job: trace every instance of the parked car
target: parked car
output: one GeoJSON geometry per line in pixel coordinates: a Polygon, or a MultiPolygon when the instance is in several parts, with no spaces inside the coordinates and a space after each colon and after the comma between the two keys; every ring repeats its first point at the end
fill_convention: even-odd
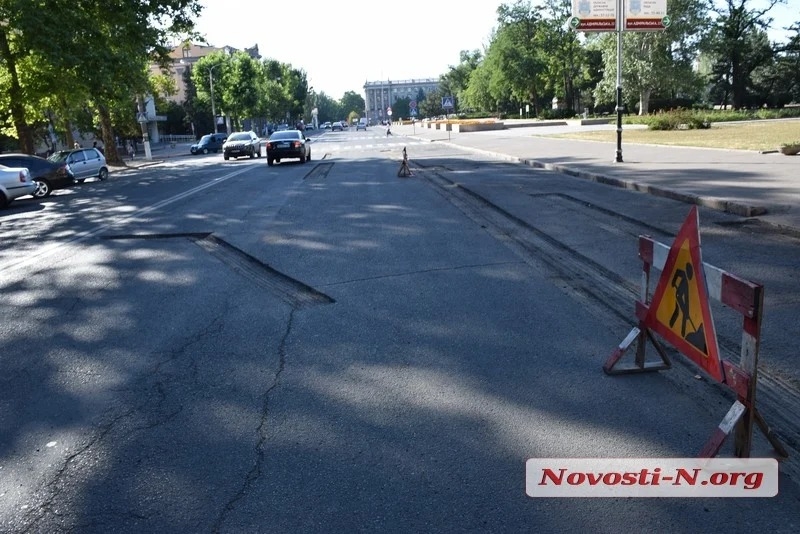
{"type": "Polygon", "coordinates": [[[37,187],[33,194],[34,198],[43,198],[49,196],[53,190],[68,187],[74,185],[74,180],[67,171],[65,163],[54,163],[44,158],[32,155],[17,153],[10,153],[8,154],[0,154],[0,165],[7,167],[23,167],[28,169],[32,179],[35,183],[37,187]]]}
{"type": "Polygon", "coordinates": [[[367,130],[368,122],[366,118],[361,118],[356,125],[356,131],[362,129],[365,131],[367,130]]]}
{"type": "Polygon", "coordinates": [[[250,158],[261,157],[261,139],[252,131],[246,132],[236,132],[231,134],[223,145],[223,154],[225,161],[231,157],[236,158],[245,156],[249,156],[250,158]]]}
{"type": "Polygon", "coordinates": [[[14,200],[22,196],[31,195],[36,191],[36,183],[32,180],[31,175],[28,169],[24,167],[6,167],[0,164],[0,208],[5,208],[14,200]]]}
{"type": "Polygon", "coordinates": [[[227,137],[227,133],[216,133],[212,134],[208,134],[201,137],[201,139],[190,147],[190,151],[192,155],[201,154],[207,154],[211,152],[217,153],[222,148],[227,137]]]}
{"type": "Polygon", "coordinates": [[[268,140],[266,153],[268,165],[272,166],[274,162],[279,162],[283,159],[292,158],[299,158],[300,162],[304,163],[311,160],[311,150],[310,141],[300,130],[288,130],[284,131],[275,132],[268,140]]]}
{"type": "Polygon", "coordinates": [[[337,121],[338,122],[333,122],[331,126],[331,131],[343,131],[343,126],[341,122],[337,121]]]}
{"type": "Polygon", "coordinates": [[[84,182],[87,178],[95,177],[102,181],[108,178],[109,172],[104,155],[97,148],[79,148],[77,149],[57,151],[48,158],[50,162],[58,164],[65,164],[67,173],[77,182],[80,183],[84,182]]]}
{"type": "Polygon", "coordinates": [[[320,127],[320,129],[331,129],[332,127],[332,125],[330,121],[325,121],[320,127]]]}

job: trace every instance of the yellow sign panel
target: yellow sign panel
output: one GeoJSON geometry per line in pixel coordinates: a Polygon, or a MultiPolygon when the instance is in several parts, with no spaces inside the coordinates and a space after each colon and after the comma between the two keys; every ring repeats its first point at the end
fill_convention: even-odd
{"type": "Polygon", "coordinates": [[[672,272],[662,274],[667,277],[668,285],[656,310],[656,319],[673,333],[692,345],[707,356],[708,350],[705,335],[703,312],[705,303],[701,301],[698,280],[690,253],[689,240],[687,238],[677,249],[676,259],[672,272]]]}
{"type": "Polygon", "coordinates": [[[719,355],[715,329],[710,309],[702,259],[701,258],[697,208],[693,207],[686,219],[669,251],[661,277],[656,288],[645,319],[646,326],[661,335],[681,352],[719,381],[724,381],[719,355]]]}

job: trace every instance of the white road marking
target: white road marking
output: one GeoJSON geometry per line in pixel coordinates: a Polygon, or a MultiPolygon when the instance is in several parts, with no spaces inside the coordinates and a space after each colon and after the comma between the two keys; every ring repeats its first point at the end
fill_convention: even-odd
{"type": "Polygon", "coordinates": [[[63,242],[51,243],[36,251],[29,254],[23,258],[5,262],[0,262],[0,274],[5,275],[25,267],[30,267],[34,261],[42,259],[51,255],[58,250],[69,245],[76,244],[136,217],[143,215],[162,208],[214,186],[245,172],[252,169],[250,165],[220,177],[144,208],[138,210],[130,214],[117,218],[112,222],[78,234],[74,237],[63,242]]]}

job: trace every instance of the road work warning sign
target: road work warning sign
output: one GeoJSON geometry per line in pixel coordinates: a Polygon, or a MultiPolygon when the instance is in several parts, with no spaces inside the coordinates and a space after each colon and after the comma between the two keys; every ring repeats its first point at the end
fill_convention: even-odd
{"type": "Polygon", "coordinates": [[[717,380],[721,382],[723,378],[716,335],[709,302],[703,264],[701,256],[698,226],[698,214],[696,206],[690,211],[669,251],[662,274],[654,293],[645,322],[651,330],[655,331],[717,380]]]}

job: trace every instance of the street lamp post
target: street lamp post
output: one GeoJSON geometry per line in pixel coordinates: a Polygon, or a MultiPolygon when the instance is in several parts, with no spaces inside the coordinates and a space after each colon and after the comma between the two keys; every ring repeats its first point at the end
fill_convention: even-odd
{"type": "Polygon", "coordinates": [[[213,69],[219,66],[221,64],[217,64],[210,67],[209,71],[210,87],[211,100],[212,112],[212,118],[214,125],[214,134],[218,133],[218,128],[215,107],[215,103],[213,87],[213,69]]]}
{"type": "Polygon", "coordinates": [[[145,103],[143,98],[140,94],[137,98],[137,103],[138,113],[137,119],[140,124],[142,131],[142,137],[145,154],[145,159],[152,160],[152,154],[149,139],[147,112],[147,103],[145,103]]]}

